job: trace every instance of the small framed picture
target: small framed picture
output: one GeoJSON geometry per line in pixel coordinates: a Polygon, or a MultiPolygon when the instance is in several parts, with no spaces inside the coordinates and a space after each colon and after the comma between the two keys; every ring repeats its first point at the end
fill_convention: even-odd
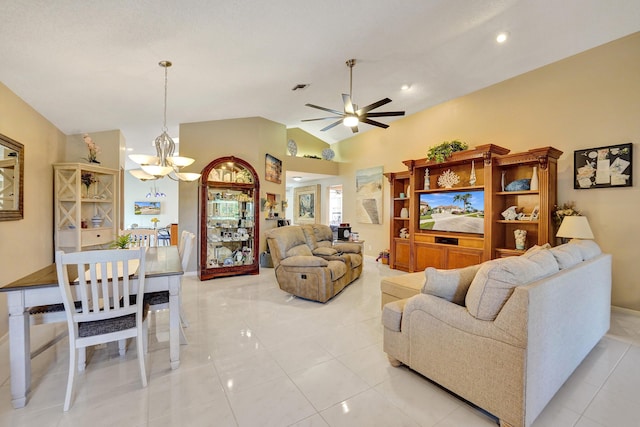
{"type": "Polygon", "coordinates": [[[281,184],[282,166],[282,161],[269,154],[266,154],[265,165],[265,179],[268,181],[273,182],[277,184],[281,184]]]}
{"type": "Polygon", "coordinates": [[[531,215],[530,219],[531,221],[538,220],[539,216],[539,206],[535,206],[535,207],[532,212],[531,215]]]}

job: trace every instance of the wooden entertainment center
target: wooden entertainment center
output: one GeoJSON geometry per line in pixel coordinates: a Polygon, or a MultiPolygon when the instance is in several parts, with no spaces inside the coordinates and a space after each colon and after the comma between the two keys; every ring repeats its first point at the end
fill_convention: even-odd
{"type": "Polygon", "coordinates": [[[425,159],[409,160],[403,162],[407,167],[407,171],[384,173],[390,182],[391,202],[389,267],[409,272],[421,271],[430,266],[445,269],[457,268],[480,263],[489,259],[522,254],[529,247],[555,241],[551,213],[557,198],[557,160],[563,152],[552,147],[544,147],[513,154],[508,149],[490,144],[454,153],[442,163],[425,159]],[[514,230],[526,230],[526,249],[516,249],[514,230]],[[528,179],[535,183],[534,173],[537,178],[537,189],[520,189],[514,185],[528,179]],[[515,206],[516,219],[505,219],[502,213],[515,206]],[[440,198],[455,200],[447,206],[434,206],[440,198]],[[444,188],[441,184],[453,184],[450,188],[444,188]]]}

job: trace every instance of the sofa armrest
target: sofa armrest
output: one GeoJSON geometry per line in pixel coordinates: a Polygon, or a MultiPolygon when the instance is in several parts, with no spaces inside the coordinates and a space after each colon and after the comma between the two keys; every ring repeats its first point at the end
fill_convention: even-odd
{"type": "Polygon", "coordinates": [[[281,260],[280,265],[287,267],[326,267],[330,264],[328,261],[320,257],[314,256],[292,256],[281,260]]]}
{"type": "Polygon", "coordinates": [[[432,295],[424,294],[418,294],[408,299],[403,312],[401,328],[403,332],[409,332],[411,325],[411,316],[414,311],[420,311],[445,324],[460,331],[477,336],[497,341],[520,348],[526,348],[526,343],[510,334],[496,327],[495,322],[481,320],[477,319],[470,314],[466,308],[432,295]]]}
{"type": "Polygon", "coordinates": [[[334,248],[339,251],[343,253],[352,253],[359,254],[363,251],[361,245],[352,243],[338,243],[333,245],[334,248]]]}
{"type": "Polygon", "coordinates": [[[383,307],[382,318],[382,323],[384,327],[389,329],[395,332],[401,332],[401,327],[402,315],[407,299],[402,299],[388,303],[383,307]]]}

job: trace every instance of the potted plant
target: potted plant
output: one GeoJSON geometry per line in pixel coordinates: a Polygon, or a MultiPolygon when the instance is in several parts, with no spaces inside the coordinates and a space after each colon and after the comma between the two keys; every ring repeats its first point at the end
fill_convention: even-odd
{"type": "Polygon", "coordinates": [[[128,248],[130,241],[130,232],[129,234],[123,235],[118,236],[115,240],[110,246],[111,248],[126,249],[128,248]]]}
{"type": "Polygon", "coordinates": [[[427,160],[434,160],[438,163],[444,162],[452,153],[468,149],[468,144],[457,140],[451,141],[445,141],[438,145],[432,147],[428,150],[427,155],[427,160]]]}

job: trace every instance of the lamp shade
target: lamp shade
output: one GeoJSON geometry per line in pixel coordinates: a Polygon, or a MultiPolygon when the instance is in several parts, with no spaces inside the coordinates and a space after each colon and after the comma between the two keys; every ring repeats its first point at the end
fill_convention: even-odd
{"type": "Polygon", "coordinates": [[[588,222],[587,218],[584,216],[565,216],[555,237],[566,238],[589,239],[594,239],[594,236],[588,222]]]}

